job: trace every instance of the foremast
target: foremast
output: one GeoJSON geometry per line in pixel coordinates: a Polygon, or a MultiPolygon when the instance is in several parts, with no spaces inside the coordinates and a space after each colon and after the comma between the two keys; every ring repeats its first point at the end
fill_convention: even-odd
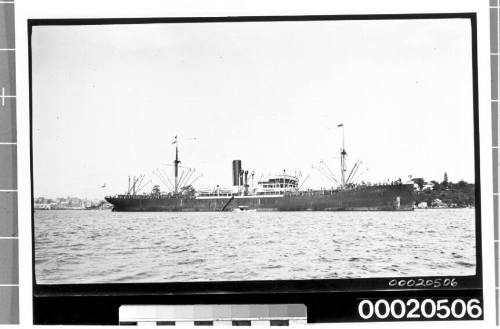
{"type": "Polygon", "coordinates": [[[340,188],[344,188],[353,184],[357,173],[362,163],[361,161],[357,160],[352,167],[348,175],[347,174],[347,168],[346,157],[347,153],[345,147],[345,143],[344,124],[342,123],[336,127],[342,128],[342,144],[340,152],[341,168],[341,181],[340,188]]]}
{"type": "Polygon", "coordinates": [[[179,164],[181,161],[179,160],[178,151],[178,139],[176,135],[174,141],[172,144],[175,144],[176,148],[176,156],[174,162],[174,193],[177,194],[178,192],[179,179],[178,178],[178,170],[179,164]]]}
{"type": "Polygon", "coordinates": [[[338,125],[338,128],[342,128],[342,145],[340,154],[341,166],[341,187],[344,188],[346,184],[346,176],[345,178],[346,172],[346,157],[345,142],[344,127],[343,123],[342,123],[338,125]]]}

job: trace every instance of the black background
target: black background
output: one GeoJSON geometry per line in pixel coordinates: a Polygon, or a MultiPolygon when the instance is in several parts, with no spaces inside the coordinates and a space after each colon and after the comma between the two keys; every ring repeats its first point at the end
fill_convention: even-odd
{"type": "Polygon", "coordinates": [[[238,17],[151,18],[101,19],[44,19],[28,20],[30,92],[31,184],[32,192],[32,246],[34,255],[34,218],[32,130],[32,115],[33,107],[32,98],[31,35],[33,27],[39,25],[91,25],[124,24],[179,23],[236,22],[337,20],[418,19],[469,19],[471,23],[472,39],[473,98],[474,102],[473,115],[474,123],[476,208],[476,275],[464,277],[446,277],[456,279],[458,283],[456,288],[418,289],[401,289],[388,286],[389,278],[326,280],[219,282],[128,284],[41,285],[36,283],[34,257],[32,261],[33,275],[33,312],[35,324],[118,324],[118,309],[121,304],[246,304],[302,303],[307,306],[308,322],[339,322],[366,321],[357,316],[358,304],[361,299],[383,298],[387,300],[430,297],[435,299],[476,298],[482,302],[481,202],[480,196],[479,155],[479,123],[477,71],[477,34],[475,13],[443,13],[439,14],[358,15],[324,16],[274,16],[238,17]]]}

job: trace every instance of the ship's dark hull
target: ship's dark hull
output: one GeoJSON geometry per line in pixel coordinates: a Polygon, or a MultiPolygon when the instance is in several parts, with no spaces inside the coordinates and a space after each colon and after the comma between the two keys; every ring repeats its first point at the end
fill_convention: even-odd
{"type": "Polygon", "coordinates": [[[384,185],[380,186],[370,186],[344,190],[304,192],[283,195],[218,197],[195,198],[183,197],[174,198],[145,196],[128,196],[106,197],[106,200],[114,205],[113,211],[164,211],[169,212],[192,211],[231,211],[241,209],[263,211],[340,211],[344,210],[353,211],[403,211],[413,210],[415,199],[412,185],[384,185]]]}

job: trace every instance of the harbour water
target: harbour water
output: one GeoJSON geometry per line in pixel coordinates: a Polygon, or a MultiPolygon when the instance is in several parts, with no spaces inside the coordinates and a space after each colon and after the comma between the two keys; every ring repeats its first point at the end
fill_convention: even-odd
{"type": "Polygon", "coordinates": [[[475,209],[429,209],[410,212],[239,212],[190,213],[138,212],[134,213],[103,211],[65,210],[44,210],[35,212],[35,266],[37,282],[42,284],[164,282],[253,280],[289,280],[441,275],[446,276],[475,275],[475,209]]]}

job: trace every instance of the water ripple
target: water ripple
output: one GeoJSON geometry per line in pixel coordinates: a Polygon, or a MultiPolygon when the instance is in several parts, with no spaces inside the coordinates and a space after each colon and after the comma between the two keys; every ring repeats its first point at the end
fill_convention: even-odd
{"type": "Polygon", "coordinates": [[[474,209],[433,209],[410,212],[301,212],[279,213],[274,212],[230,213],[125,213],[102,211],[35,211],[35,269],[38,283],[145,282],[259,280],[283,280],[351,278],[398,276],[475,275],[475,260],[474,209]]]}

